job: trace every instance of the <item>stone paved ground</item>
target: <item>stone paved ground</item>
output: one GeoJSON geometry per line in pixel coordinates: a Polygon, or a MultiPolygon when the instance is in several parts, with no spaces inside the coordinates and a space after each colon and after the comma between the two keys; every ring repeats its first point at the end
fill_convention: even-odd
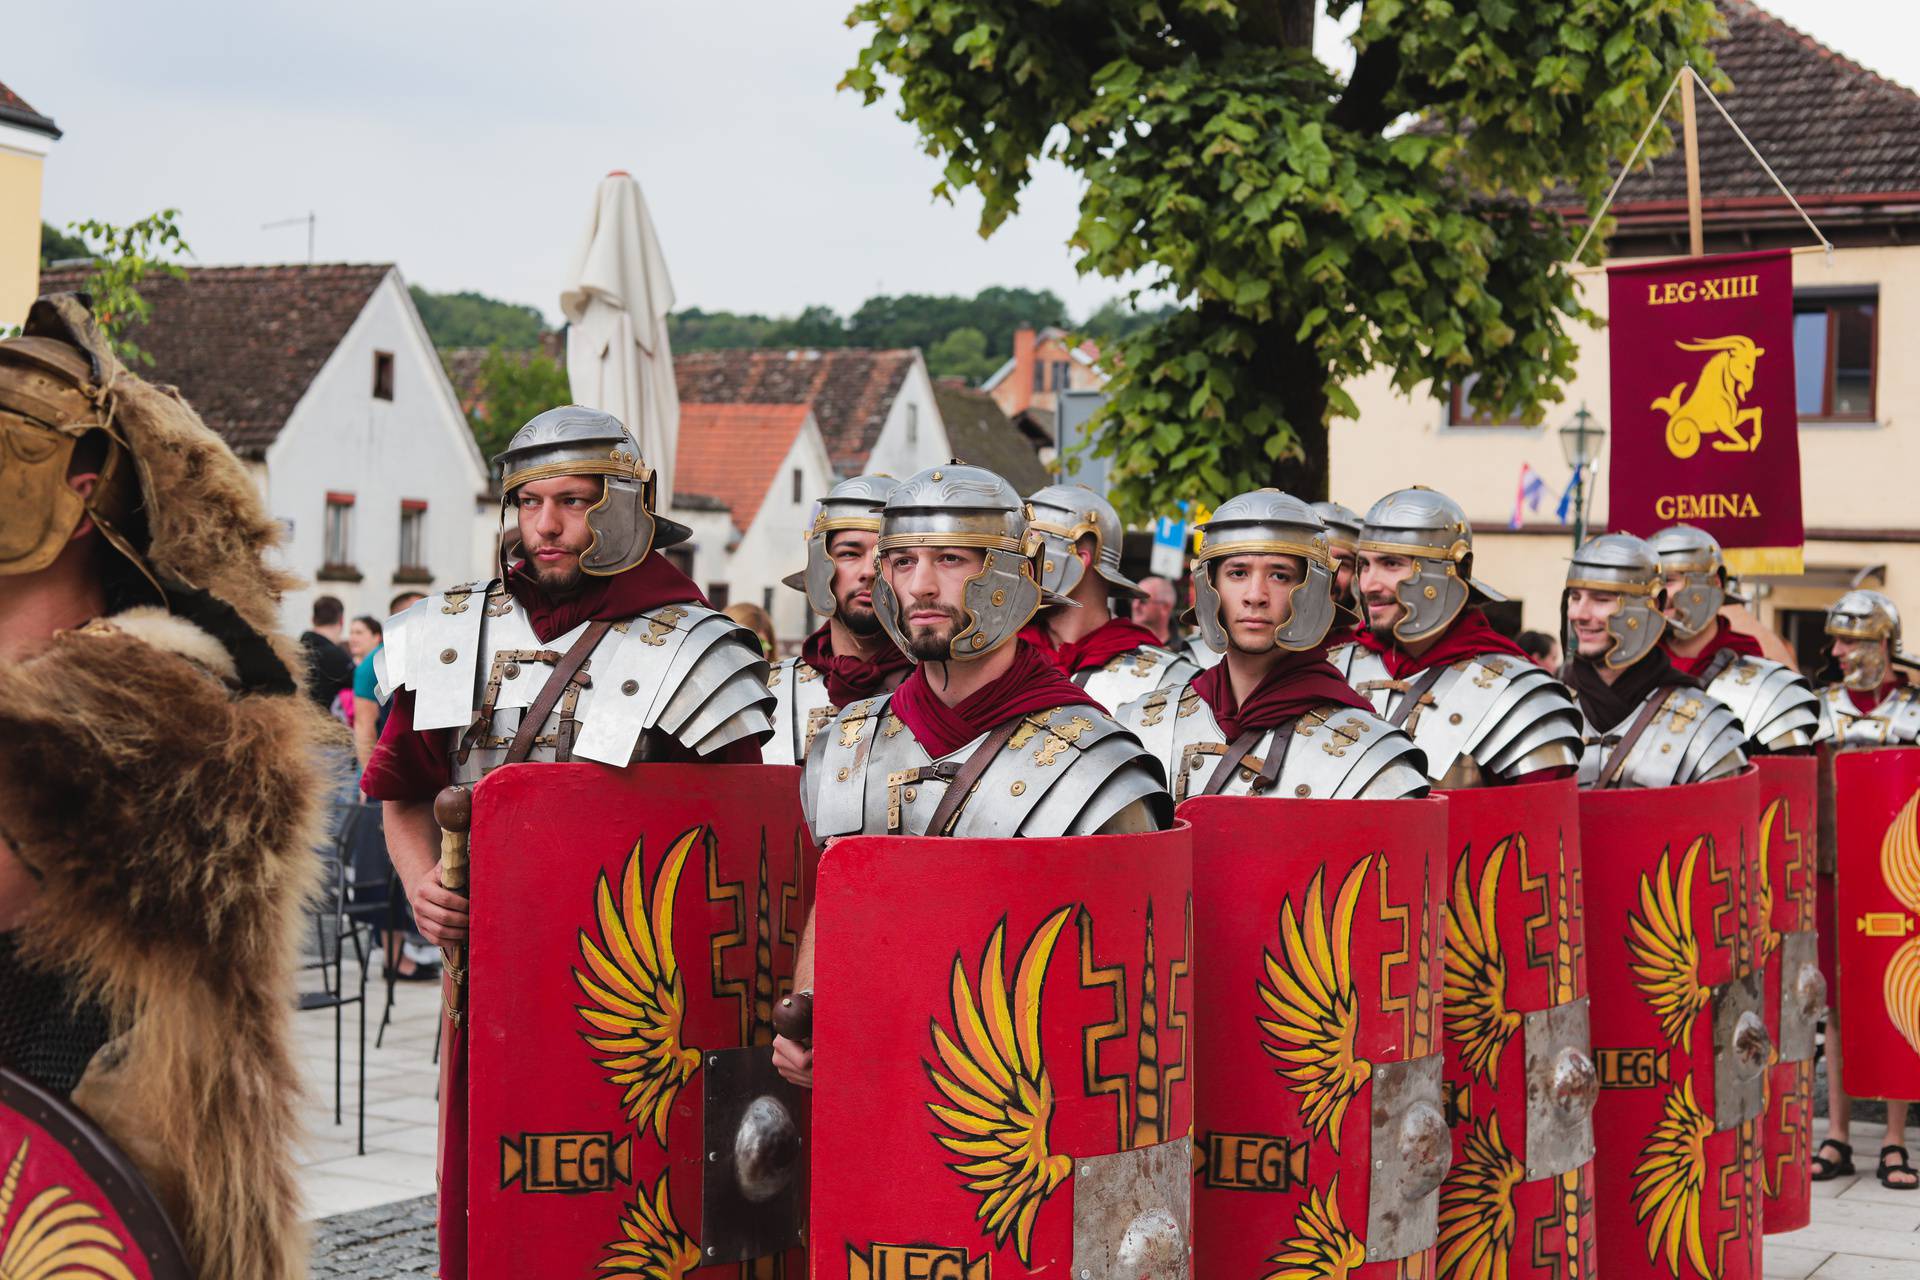
{"type": "Polygon", "coordinates": [[[315,1225],[312,1271],[313,1280],[433,1280],[436,1257],[433,1196],[425,1196],[326,1218],[315,1225]]]}

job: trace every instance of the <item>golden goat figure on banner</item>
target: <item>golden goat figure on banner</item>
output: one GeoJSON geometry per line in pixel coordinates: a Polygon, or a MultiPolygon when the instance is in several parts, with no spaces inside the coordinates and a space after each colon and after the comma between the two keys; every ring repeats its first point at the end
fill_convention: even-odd
{"type": "Polygon", "coordinates": [[[1704,435],[1714,434],[1726,437],[1712,442],[1717,451],[1757,451],[1762,435],[1761,407],[1742,407],[1742,402],[1752,389],[1757,361],[1766,352],[1748,337],[1735,335],[1675,343],[1680,350],[1713,352],[1688,394],[1685,381],[1676,384],[1670,394],[1655,399],[1650,407],[1667,413],[1666,444],[1673,456],[1683,459],[1694,456],[1704,435]],[[1739,428],[1751,423],[1751,437],[1743,437],[1739,428]]]}

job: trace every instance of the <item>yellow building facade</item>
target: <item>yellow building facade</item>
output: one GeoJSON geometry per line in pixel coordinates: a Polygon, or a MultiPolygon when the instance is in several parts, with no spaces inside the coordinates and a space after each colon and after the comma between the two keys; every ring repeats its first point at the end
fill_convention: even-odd
{"type": "Polygon", "coordinates": [[[0,82],[0,328],[20,324],[37,292],[40,248],[43,166],[51,147],[61,134],[52,120],[38,113],[4,84],[0,82]]]}

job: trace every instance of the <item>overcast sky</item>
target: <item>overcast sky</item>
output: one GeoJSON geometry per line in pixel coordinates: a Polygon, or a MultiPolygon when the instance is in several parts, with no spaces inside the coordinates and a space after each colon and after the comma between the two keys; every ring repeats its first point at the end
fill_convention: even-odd
{"type": "MultiPolygon", "coordinates": [[[[834,88],[862,42],[842,24],[849,0],[551,0],[538,4],[477,0],[335,0],[331,3],[70,0],[9,6],[0,78],[65,130],[46,167],[45,216],[57,225],[91,216],[121,223],[175,205],[198,263],[304,261],[305,227],[263,230],[261,224],[315,212],[321,261],[395,261],[410,281],[441,291],[472,289],[557,312],[557,289],[603,173],[625,167],[642,181],[683,306],[785,314],[816,302],[847,312],[875,292],[971,293],[991,284],[1054,289],[1081,315],[1120,290],[1113,282],[1076,276],[1065,242],[1075,224],[1076,182],[1053,166],[1030,187],[1022,214],[984,242],[977,235],[978,200],[930,201],[939,170],[887,104],[869,108],[834,88]]],[[[1768,7],[1802,30],[1903,84],[1920,84],[1920,18],[1888,0],[1773,0],[1768,7]]]]}

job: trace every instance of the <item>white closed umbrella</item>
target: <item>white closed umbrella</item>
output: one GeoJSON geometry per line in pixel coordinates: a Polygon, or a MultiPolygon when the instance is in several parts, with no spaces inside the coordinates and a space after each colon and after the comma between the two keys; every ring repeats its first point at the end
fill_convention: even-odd
{"type": "Polygon", "coordinates": [[[670,508],[680,412],[666,322],[675,300],[663,254],[639,184],[627,172],[615,170],[600,183],[586,233],[573,258],[559,300],[568,323],[567,367],[573,401],[611,413],[632,431],[657,478],[657,502],[662,513],[670,508]]]}

